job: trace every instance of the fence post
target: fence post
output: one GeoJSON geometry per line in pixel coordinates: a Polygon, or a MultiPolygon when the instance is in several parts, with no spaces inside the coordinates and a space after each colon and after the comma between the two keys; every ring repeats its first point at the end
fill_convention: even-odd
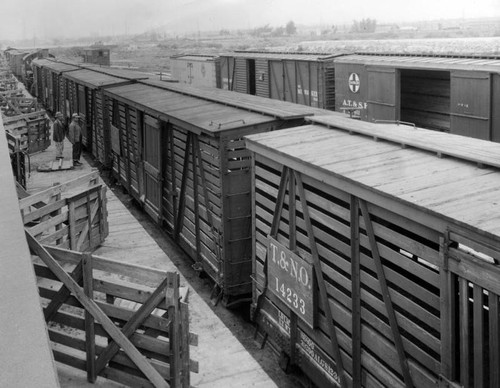
{"type": "MultiPolygon", "coordinates": [[[[86,308],[85,314],[86,358],[87,380],[93,384],[96,380],[95,357],[95,335],[94,318],[86,308]]],[[[93,299],[93,260],[91,254],[85,251],[82,256],[83,274],[83,283],[84,293],[91,299],[93,299]]]]}
{"type": "Polygon", "coordinates": [[[170,357],[170,386],[173,388],[177,388],[181,386],[180,381],[180,369],[182,365],[180,355],[180,343],[181,339],[179,335],[180,318],[179,305],[179,274],[177,273],[168,272],[167,275],[168,280],[166,294],[166,303],[168,307],[168,316],[171,321],[169,333],[170,357]]]}

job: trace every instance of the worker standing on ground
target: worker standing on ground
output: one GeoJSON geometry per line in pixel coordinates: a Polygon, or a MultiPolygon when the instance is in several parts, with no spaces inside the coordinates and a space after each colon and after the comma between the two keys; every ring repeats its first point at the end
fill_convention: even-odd
{"type": "Polygon", "coordinates": [[[62,112],[57,112],[55,115],[55,120],[53,124],[53,141],[55,142],[56,150],[56,159],[63,159],[64,140],[65,134],[64,125],[62,121],[63,117],[62,112]]]}
{"type": "Polygon", "coordinates": [[[72,120],[69,126],[68,137],[69,140],[72,144],[72,148],[73,166],[80,166],[83,164],[79,160],[81,155],[81,151],[82,133],[81,127],[79,123],[79,117],[77,113],[72,114],[72,120]]]}

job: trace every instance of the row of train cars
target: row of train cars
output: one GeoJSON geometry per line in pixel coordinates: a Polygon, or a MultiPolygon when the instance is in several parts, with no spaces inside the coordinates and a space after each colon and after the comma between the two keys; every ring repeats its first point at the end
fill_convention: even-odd
{"type": "Polygon", "coordinates": [[[68,120],[75,111],[84,119],[84,146],[143,207],[153,220],[163,227],[194,261],[194,266],[211,276],[226,307],[251,297],[251,313],[261,341],[270,343],[280,352],[282,368],[300,368],[318,387],[500,387],[500,267],[500,144],[411,126],[353,120],[347,115],[318,108],[214,88],[201,88],[153,79],[147,74],[101,67],[83,66],[45,58],[32,60],[33,91],[49,112],[61,111],[68,120]]]}

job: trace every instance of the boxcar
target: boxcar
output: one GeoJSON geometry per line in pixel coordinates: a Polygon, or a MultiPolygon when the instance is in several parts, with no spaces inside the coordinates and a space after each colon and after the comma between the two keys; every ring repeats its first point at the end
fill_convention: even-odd
{"type": "Polygon", "coordinates": [[[500,111],[492,108],[500,105],[500,58],[478,58],[371,55],[351,55],[335,59],[336,110],[354,110],[362,120],[373,121],[387,120],[409,122],[419,127],[437,130],[487,140],[500,141],[500,111]]]}
{"type": "Polygon", "coordinates": [[[103,166],[108,167],[110,162],[109,156],[111,155],[110,146],[110,131],[105,129],[105,121],[108,120],[106,109],[103,109],[105,102],[103,96],[104,89],[114,86],[122,85],[132,83],[139,79],[146,79],[149,77],[141,73],[114,71],[120,76],[113,76],[113,71],[102,73],[100,69],[82,69],[64,73],[63,78],[65,81],[67,94],[66,98],[69,109],[69,115],[76,112],[80,115],[82,120],[83,144],[103,166]]]}
{"type": "Polygon", "coordinates": [[[242,51],[237,51],[233,53],[221,54],[221,88],[249,94],[325,109],[335,110],[335,79],[334,58],[338,56],[334,54],[262,52],[242,51]]]}
{"type": "Polygon", "coordinates": [[[200,89],[157,81],[141,81],[140,83],[105,89],[111,123],[111,132],[113,159],[113,173],[131,195],[142,203],[146,212],[166,229],[195,262],[195,267],[207,273],[215,282],[226,304],[241,300],[243,295],[250,295],[251,247],[250,175],[249,152],[244,148],[243,135],[302,124],[310,108],[214,89],[200,89]]]}
{"type": "Polygon", "coordinates": [[[253,316],[259,327],[282,352],[283,365],[299,365],[318,386],[367,387],[436,387],[441,386],[498,387],[500,354],[499,317],[500,271],[500,144],[427,130],[373,124],[332,116],[328,118],[314,116],[310,125],[246,137],[246,144],[253,154],[253,233],[254,237],[253,268],[254,289],[253,316]]]}
{"type": "Polygon", "coordinates": [[[207,87],[220,88],[220,60],[218,56],[208,55],[198,55],[192,54],[188,55],[183,54],[170,57],[170,66],[172,79],[179,81],[179,83],[184,83],[198,87],[207,87]]]}
{"type": "Polygon", "coordinates": [[[70,64],[56,61],[49,59],[36,59],[31,62],[34,78],[34,84],[33,91],[35,95],[44,105],[47,110],[54,114],[55,112],[60,111],[68,121],[71,115],[71,111],[67,102],[68,98],[68,91],[66,83],[62,76],[66,73],[80,69],[76,64],[70,64]]]}
{"type": "Polygon", "coordinates": [[[98,47],[94,48],[87,48],[83,50],[83,62],[105,66],[110,66],[110,49],[102,47],[98,47]]]}

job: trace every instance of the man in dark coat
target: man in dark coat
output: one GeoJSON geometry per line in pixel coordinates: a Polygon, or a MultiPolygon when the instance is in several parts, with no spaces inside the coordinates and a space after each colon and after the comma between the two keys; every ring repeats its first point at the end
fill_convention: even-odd
{"type": "Polygon", "coordinates": [[[76,166],[80,166],[83,164],[79,161],[81,154],[81,150],[82,132],[81,127],[79,123],[79,117],[77,113],[72,114],[72,120],[69,126],[68,139],[73,145],[72,149],[73,165],[76,166]]]}
{"type": "Polygon", "coordinates": [[[56,159],[63,159],[64,140],[65,134],[63,121],[63,116],[61,112],[57,112],[55,115],[55,120],[53,124],[53,141],[55,142],[56,150],[56,159]]]}

